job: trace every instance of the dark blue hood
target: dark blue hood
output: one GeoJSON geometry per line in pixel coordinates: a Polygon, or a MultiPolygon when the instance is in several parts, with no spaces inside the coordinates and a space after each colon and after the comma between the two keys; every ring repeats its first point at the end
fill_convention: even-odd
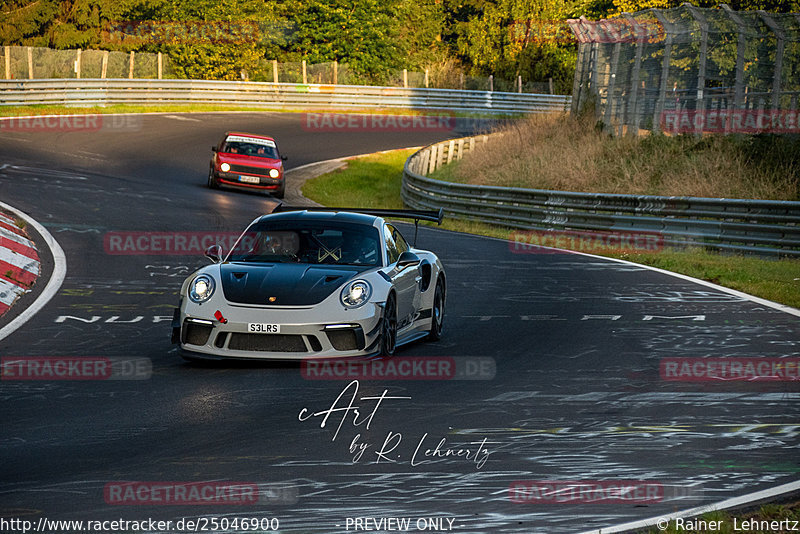
{"type": "Polygon", "coordinates": [[[293,306],[313,305],[319,303],[364,269],[356,266],[322,265],[315,265],[288,263],[251,264],[243,263],[222,263],[220,267],[222,288],[226,299],[233,303],[262,305],[293,306]],[[275,297],[274,302],[269,301],[270,297],[275,297]]]}

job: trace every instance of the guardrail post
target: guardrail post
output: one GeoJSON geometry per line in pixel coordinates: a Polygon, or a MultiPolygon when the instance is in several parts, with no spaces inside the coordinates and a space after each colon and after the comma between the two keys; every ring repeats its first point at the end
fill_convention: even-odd
{"type": "Polygon", "coordinates": [[[6,46],[4,47],[5,67],[5,79],[11,79],[10,72],[10,46],[6,46]]]}
{"type": "Polygon", "coordinates": [[[433,144],[430,148],[429,165],[427,174],[433,173],[436,169],[437,157],[436,158],[437,150],[437,145],[433,144]]]}
{"type": "MultiPolygon", "coordinates": [[[[633,16],[628,13],[623,13],[631,28],[636,43],[634,63],[631,77],[630,94],[626,110],[624,123],[627,127],[627,134],[630,136],[638,136],[640,119],[638,112],[638,94],[640,73],[643,51],[644,37],[643,30],[633,16]]],[[[642,85],[642,97],[646,99],[646,94],[643,80],[642,85]]]]}
{"type": "Polygon", "coordinates": [[[746,34],[745,25],[741,18],[726,4],[719,4],[723,11],[734,23],[737,27],[737,32],[738,36],[737,41],[736,64],[734,88],[734,107],[740,110],[742,102],[744,79],[744,61],[746,42],[746,34]]]}
{"type": "Polygon", "coordinates": [[[273,73],[273,83],[279,83],[278,67],[278,63],[276,59],[272,61],[273,73]]]}
{"type": "MultiPolygon", "coordinates": [[[[703,13],[689,3],[683,4],[700,26],[701,32],[701,38],[698,65],[697,86],[697,90],[695,108],[695,112],[705,112],[705,90],[707,63],[708,45],[709,25],[703,13]]],[[[698,135],[702,132],[696,128],[695,134],[698,135]]]]}
{"type": "Polygon", "coordinates": [[[403,87],[406,88],[408,87],[408,76],[407,69],[404,68],[403,71],[403,87]]]}
{"type": "Polygon", "coordinates": [[[304,58],[302,61],[302,82],[304,85],[307,84],[307,66],[306,61],[304,58]]]}
{"type": "Polygon", "coordinates": [[[157,55],[158,71],[158,80],[162,79],[162,70],[163,66],[162,59],[162,53],[158,51],[157,55]]]}
{"type": "Polygon", "coordinates": [[[333,66],[333,83],[334,85],[338,84],[338,61],[334,59],[333,66]]]}
{"type": "Polygon", "coordinates": [[[418,172],[422,175],[427,174],[427,170],[429,162],[430,156],[430,150],[426,150],[421,153],[419,169],[418,172]]]}
{"type": "Polygon", "coordinates": [[[663,57],[662,62],[662,69],[659,84],[658,95],[654,111],[653,124],[653,132],[657,133],[661,131],[661,116],[665,110],[671,55],[672,42],[674,33],[659,9],[653,8],[652,11],[659,23],[666,33],[663,57]]]}
{"type": "Polygon", "coordinates": [[[134,75],[134,67],[135,57],[134,51],[130,51],[129,62],[129,79],[133,79],[134,75]]]}
{"type": "Polygon", "coordinates": [[[488,84],[489,82],[489,92],[493,92],[493,75],[489,75],[488,84]]]}
{"type": "Polygon", "coordinates": [[[109,53],[107,50],[103,52],[101,70],[101,79],[105,79],[107,74],[107,69],[109,53]]]}
{"type": "Polygon", "coordinates": [[[75,68],[76,78],[79,79],[81,78],[81,49],[77,49],[76,53],[75,68]]]}
{"type": "Polygon", "coordinates": [[[554,86],[552,77],[551,76],[548,80],[549,88],[549,92],[550,94],[554,94],[554,86]]]}
{"type": "Polygon", "coordinates": [[[33,79],[34,75],[33,68],[32,49],[33,48],[29,46],[27,49],[28,74],[28,79],[33,79]]]}
{"type": "Polygon", "coordinates": [[[522,80],[521,75],[518,75],[517,81],[518,91],[516,92],[521,93],[522,93],[522,80]]]}
{"type": "Polygon", "coordinates": [[[426,68],[425,71],[424,83],[426,88],[429,88],[429,69],[426,68]]]}
{"type": "MultiPolygon", "coordinates": [[[[773,110],[778,110],[780,105],[782,78],[782,66],[784,54],[785,40],[785,34],[782,28],[778,26],[774,20],[764,10],[759,10],[758,12],[763,21],[764,21],[775,35],[776,39],[776,52],[774,64],[772,106],[773,110]]],[[[796,109],[794,103],[789,109],[796,109]]]]}

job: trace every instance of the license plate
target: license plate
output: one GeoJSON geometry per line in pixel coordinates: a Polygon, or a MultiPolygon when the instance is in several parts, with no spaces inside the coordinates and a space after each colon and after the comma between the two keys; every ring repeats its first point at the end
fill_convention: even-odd
{"type": "Polygon", "coordinates": [[[260,178],[257,177],[240,175],[240,180],[241,182],[257,184],[260,182],[260,178]]]}
{"type": "Polygon", "coordinates": [[[275,334],[280,333],[280,324],[254,323],[248,323],[248,332],[252,333],[275,334]]]}

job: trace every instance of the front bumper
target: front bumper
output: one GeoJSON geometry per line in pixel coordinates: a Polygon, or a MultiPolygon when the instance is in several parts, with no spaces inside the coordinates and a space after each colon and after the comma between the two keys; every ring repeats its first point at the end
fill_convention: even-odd
{"type": "Polygon", "coordinates": [[[181,350],[189,357],[219,359],[228,358],[245,359],[296,360],[320,358],[341,358],[371,355],[378,351],[380,327],[383,308],[379,303],[368,303],[360,308],[344,310],[335,318],[312,308],[292,308],[231,306],[224,310],[220,310],[223,321],[214,317],[215,308],[190,304],[187,309],[177,310],[173,323],[173,341],[178,343],[181,350]],[[280,332],[275,334],[249,333],[248,323],[280,324],[280,332]]]}
{"type": "Polygon", "coordinates": [[[226,185],[269,190],[278,190],[283,186],[284,180],[282,175],[277,178],[272,178],[267,176],[245,175],[235,173],[216,171],[215,176],[220,183],[226,185]],[[241,176],[246,176],[260,179],[258,183],[245,182],[241,180],[241,176]]]}

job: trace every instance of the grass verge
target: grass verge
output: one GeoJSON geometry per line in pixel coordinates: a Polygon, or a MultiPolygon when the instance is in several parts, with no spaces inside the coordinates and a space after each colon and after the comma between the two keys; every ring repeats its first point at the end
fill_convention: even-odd
{"type": "Polygon", "coordinates": [[[683,533],[688,534],[732,534],[736,533],[759,534],[772,534],[796,531],[792,526],[800,520],[800,502],[794,502],[786,505],[772,504],[766,504],[751,512],[743,513],[732,513],[717,511],[708,513],[698,518],[688,519],[681,522],[669,521],[666,529],[654,528],[643,532],[650,534],[658,534],[662,533],[671,534],[683,533]]]}
{"type": "MultiPolygon", "coordinates": [[[[664,269],[694,277],[793,307],[800,308],[800,260],[790,259],[771,260],[748,256],[725,255],[698,249],[685,250],[666,250],[648,253],[602,253],[598,254],[664,269]]],[[[352,206],[379,208],[403,208],[400,194],[403,164],[413,150],[402,150],[368,156],[350,161],[347,167],[308,181],[302,188],[303,195],[324,205],[345,207],[352,206]]],[[[442,228],[455,231],[504,239],[509,239],[512,229],[476,222],[445,219],[442,228]]]]}
{"type": "Polygon", "coordinates": [[[587,192],[653,195],[784,200],[800,200],[800,135],[712,135],[697,137],[690,135],[645,135],[638,137],[612,137],[596,129],[592,118],[575,118],[564,115],[533,115],[503,127],[486,144],[481,143],[458,164],[444,167],[431,177],[471,184],[587,192]]]}

